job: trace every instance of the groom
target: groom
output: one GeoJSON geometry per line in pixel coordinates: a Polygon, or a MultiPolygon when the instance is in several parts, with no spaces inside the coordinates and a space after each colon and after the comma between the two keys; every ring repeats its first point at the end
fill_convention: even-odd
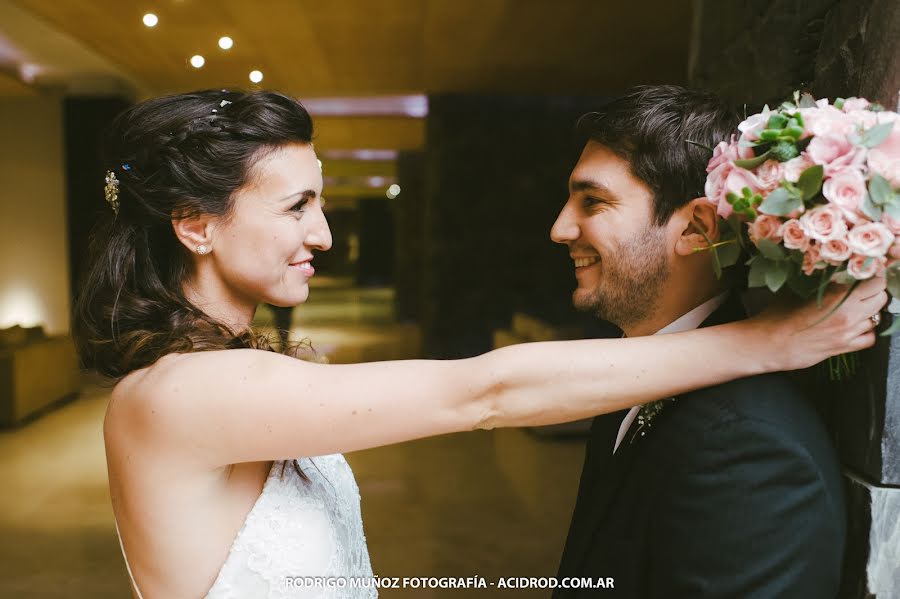
{"type": "MultiPolygon", "coordinates": [[[[645,406],[594,419],[578,495],[558,578],[614,578],[614,589],[558,588],[553,597],[716,598],[754,598],[829,599],[838,593],[845,537],[845,510],[839,466],[823,425],[800,391],[781,375],[765,375],[734,381],[645,406]]],[[[709,153],[686,139],[712,147],[730,136],[739,118],[712,95],[673,86],[638,87],[597,114],[585,115],[578,125],[586,144],[569,180],[569,196],[550,233],[554,241],[567,245],[575,267],[574,306],[615,324],[629,337],[673,333],[746,318],[737,293],[715,277],[709,252],[694,252],[720,236],[715,208],[702,197],[709,153]]],[[[704,356],[697,355],[696,368],[704,368],[704,356]]]]}

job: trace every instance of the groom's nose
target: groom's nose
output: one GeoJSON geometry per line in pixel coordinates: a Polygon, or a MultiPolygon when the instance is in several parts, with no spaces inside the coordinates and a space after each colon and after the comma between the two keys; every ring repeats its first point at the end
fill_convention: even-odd
{"type": "Polygon", "coordinates": [[[556,243],[565,244],[575,240],[579,237],[579,229],[575,218],[567,203],[561,211],[553,225],[550,232],[551,239],[556,243]]]}

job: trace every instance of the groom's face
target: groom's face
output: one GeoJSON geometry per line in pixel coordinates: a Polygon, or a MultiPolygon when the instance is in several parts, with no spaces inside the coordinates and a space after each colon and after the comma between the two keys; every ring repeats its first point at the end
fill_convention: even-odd
{"type": "Polygon", "coordinates": [[[592,313],[623,328],[642,321],[652,315],[669,273],[669,253],[666,226],[660,227],[654,223],[653,193],[643,182],[632,174],[627,161],[617,156],[607,147],[595,142],[588,142],[570,177],[568,199],[551,230],[552,240],[568,246],[578,286],[573,294],[573,303],[577,309],[592,313]]]}

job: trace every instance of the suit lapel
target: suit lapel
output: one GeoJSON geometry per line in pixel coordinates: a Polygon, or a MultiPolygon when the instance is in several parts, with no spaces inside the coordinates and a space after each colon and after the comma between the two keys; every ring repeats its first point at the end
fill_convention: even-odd
{"type": "Polygon", "coordinates": [[[633,457],[633,448],[624,442],[613,455],[612,451],[617,432],[622,420],[627,412],[622,411],[595,419],[588,453],[579,488],[579,492],[568,537],[560,565],[560,577],[580,575],[584,561],[611,503],[619,491],[623,477],[627,473],[633,457]]]}
{"type": "MultiPolygon", "coordinates": [[[[596,418],[592,427],[591,436],[572,522],[560,566],[559,576],[580,576],[583,572],[583,563],[595,541],[596,535],[601,533],[611,503],[620,492],[623,480],[633,465],[637,453],[638,439],[631,442],[637,426],[637,418],[631,425],[617,451],[612,453],[613,445],[621,422],[627,411],[620,412],[596,418]]],[[[738,294],[733,291],[725,302],[701,324],[699,328],[719,325],[745,318],[746,314],[738,294]]]]}

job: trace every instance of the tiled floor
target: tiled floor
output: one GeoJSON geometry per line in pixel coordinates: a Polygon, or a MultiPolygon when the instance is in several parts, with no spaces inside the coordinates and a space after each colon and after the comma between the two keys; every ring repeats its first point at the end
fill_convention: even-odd
{"type": "MultiPolygon", "coordinates": [[[[489,582],[500,577],[553,575],[557,565],[572,508],[582,456],[581,442],[540,440],[518,429],[460,434],[349,454],[361,490],[364,521],[375,573],[387,577],[484,576],[489,582]]],[[[109,505],[101,427],[108,391],[88,383],[81,396],[17,430],[0,432],[0,598],[126,598],[130,596],[109,505]]],[[[410,357],[418,338],[414,328],[392,322],[390,290],[358,290],[342,286],[340,281],[325,281],[294,314],[294,336],[310,336],[319,351],[329,354],[332,361],[410,357]]],[[[382,590],[382,597],[549,597],[548,591],[428,590],[382,590]]],[[[257,321],[264,324],[268,313],[262,308],[257,321]]]]}

